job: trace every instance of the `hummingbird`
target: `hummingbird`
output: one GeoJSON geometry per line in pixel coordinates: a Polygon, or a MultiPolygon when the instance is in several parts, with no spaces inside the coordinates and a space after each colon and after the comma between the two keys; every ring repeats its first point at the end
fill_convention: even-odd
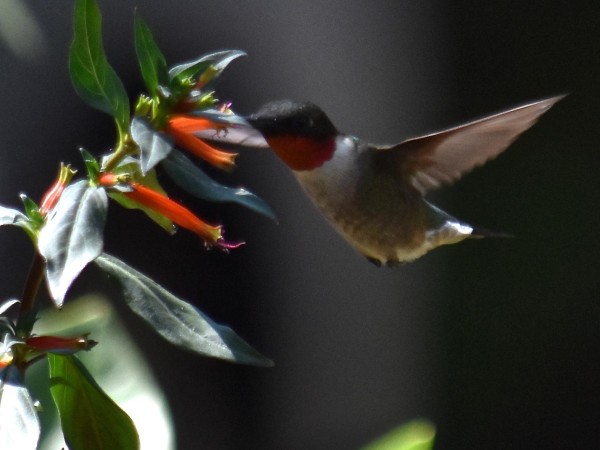
{"type": "Polygon", "coordinates": [[[539,117],[565,96],[556,96],[527,104],[474,121],[438,132],[408,139],[394,145],[376,145],[351,135],[340,132],[325,113],[314,103],[285,100],[270,102],[246,119],[250,125],[261,134],[268,145],[291,170],[312,201],[334,227],[356,250],[378,266],[389,265],[413,261],[439,246],[457,243],[465,239],[502,235],[477,228],[454,217],[426,200],[425,195],[430,191],[459,179],[466,173],[499,155],[522,133],[533,125],[539,117]]]}

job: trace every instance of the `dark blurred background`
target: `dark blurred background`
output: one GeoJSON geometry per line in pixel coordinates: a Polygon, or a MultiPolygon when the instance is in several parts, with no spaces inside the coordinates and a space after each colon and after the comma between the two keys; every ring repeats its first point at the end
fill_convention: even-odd
{"type": "MultiPolygon", "coordinates": [[[[546,96],[571,93],[503,156],[435,195],[436,202],[456,216],[472,223],[513,233],[516,239],[476,241],[443,248],[414,263],[394,269],[377,269],[348,247],[313,208],[285,167],[268,151],[246,150],[239,159],[239,170],[221,180],[233,185],[242,184],[268,201],[279,215],[279,226],[239,207],[192,203],[201,216],[225,223],[230,237],[246,239],[248,245],[228,255],[204,251],[195,236],[182,232],[171,238],[139,214],[111,204],[106,248],[234,329],[277,363],[273,369],[259,369],[199,358],[169,346],[123,309],[129,328],[146,353],[171,403],[180,449],[356,449],[392,427],[416,417],[430,418],[438,427],[437,449],[591,449],[600,444],[600,213],[600,151],[600,3],[591,1],[353,1],[132,1],[100,0],[107,55],[133,97],[142,87],[133,49],[133,11],[135,7],[150,25],[170,64],[221,48],[241,48],[250,56],[232,63],[217,85],[220,99],[233,101],[235,111],[248,114],[270,99],[311,100],[321,105],[340,129],[378,143],[392,143],[546,96]]],[[[61,160],[80,166],[78,146],[99,153],[113,142],[112,121],[79,101],[71,87],[66,64],[71,31],[72,2],[3,0],[0,16],[0,204],[17,207],[21,190],[37,199],[52,180],[61,160]],[[30,12],[33,29],[11,17],[30,12]]],[[[30,258],[27,239],[19,230],[1,230],[1,297],[19,296],[30,258]]]]}

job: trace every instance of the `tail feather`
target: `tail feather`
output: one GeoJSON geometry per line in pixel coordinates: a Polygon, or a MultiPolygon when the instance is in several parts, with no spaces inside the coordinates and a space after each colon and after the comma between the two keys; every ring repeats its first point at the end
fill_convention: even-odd
{"type": "Polygon", "coordinates": [[[499,232],[480,227],[471,227],[474,229],[471,233],[470,238],[475,238],[475,239],[492,237],[490,238],[512,238],[516,237],[512,234],[504,232],[499,232]]]}

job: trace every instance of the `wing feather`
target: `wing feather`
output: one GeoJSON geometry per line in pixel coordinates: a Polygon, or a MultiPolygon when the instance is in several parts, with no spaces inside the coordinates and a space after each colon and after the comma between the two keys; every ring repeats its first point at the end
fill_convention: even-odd
{"type": "Polygon", "coordinates": [[[378,148],[386,158],[393,158],[396,165],[400,164],[401,176],[410,178],[414,187],[423,193],[445,184],[449,184],[457,180],[464,174],[494,158],[506,149],[518,136],[529,128],[547,111],[565,96],[556,96],[528,104],[443,131],[406,140],[394,146],[378,148]]]}

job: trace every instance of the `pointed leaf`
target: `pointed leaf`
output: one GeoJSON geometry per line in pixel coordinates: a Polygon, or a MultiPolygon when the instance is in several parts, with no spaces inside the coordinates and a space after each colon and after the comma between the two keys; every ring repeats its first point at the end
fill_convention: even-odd
{"type": "Polygon", "coordinates": [[[15,366],[9,366],[1,376],[5,379],[0,381],[0,449],[36,450],[40,434],[40,425],[36,410],[32,399],[27,388],[23,386],[21,378],[15,366]]]}
{"type": "Polygon", "coordinates": [[[212,66],[215,73],[211,78],[213,80],[218,77],[231,61],[241,56],[246,56],[245,52],[238,50],[227,50],[216,52],[202,56],[194,60],[175,66],[169,70],[169,77],[173,80],[182,80],[186,78],[195,78],[212,66]]]}
{"type": "Polygon", "coordinates": [[[0,206],[0,226],[5,225],[17,225],[17,222],[27,220],[26,216],[20,211],[2,206],[0,206]]]}
{"type": "Polygon", "coordinates": [[[84,161],[84,162],[89,179],[94,180],[98,178],[100,171],[100,166],[98,162],[94,156],[83,148],[79,148],[80,152],[84,161]]]}
{"type": "Polygon", "coordinates": [[[155,98],[158,93],[158,85],[168,85],[169,80],[166,63],[164,56],[155,42],[150,29],[140,16],[135,15],[135,47],[143,78],[150,94],[155,98]]]}
{"type": "Polygon", "coordinates": [[[113,116],[122,135],[126,133],[129,120],[129,102],[127,94],[121,81],[107,61],[102,42],[101,27],[101,15],[95,0],[77,0],[74,17],[74,36],[69,55],[69,70],[74,87],[79,96],[91,106],[113,116]]]}
{"type": "Polygon", "coordinates": [[[176,297],[155,282],[118,259],[105,253],[94,261],[103,270],[116,278],[123,288],[124,297],[130,308],[148,322],[161,335],[173,344],[203,355],[251,365],[264,366],[271,366],[273,363],[254,349],[242,339],[230,328],[216,323],[188,303],[176,297]]]}
{"type": "Polygon", "coordinates": [[[38,223],[40,223],[44,220],[40,213],[38,204],[25,194],[20,194],[20,197],[23,203],[25,212],[29,220],[38,223]]]}
{"type": "Polygon", "coordinates": [[[206,200],[216,202],[234,202],[242,205],[254,211],[264,215],[277,222],[275,213],[272,209],[265,201],[248,191],[242,188],[234,188],[225,186],[218,183],[213,180],[179,151],[174,150],[162,163],[162,165],[169,176],[180,187],[196,197],[206,200]]]}
{"type": "Polygon", "coordinates": [[[107,197],[104,189],[90,186],[86,180],[82,180],[66,188],[48,220],[40,232],[38,243],[39,252],[46,259],[46,278],[51,296],[58,307],[62,306],[66,292],[71,284],[87,264],[101,254],[103,245],[103,233],[107,210],[107,197]]]}
{"type": "Polygon", "coordinates": [[[3,315],[13,306],[20,303],[20,300],[16,299],[9,299],[0,305],[0,315],[3,315]]]}
{"type": "Polygon", "coordinates": [[[65,440],[70,450],[132,450],[139,449],[139,440],[137,432],[131,419],[97,384],[90,374],[76,357],[52,354],[48,354],[48,358],[50,370],[50,390],[59,412],[65,440]]]}
{"type": "Polygon", "coordinates": [[[131,136],[138,145],[141,153],[140,160],[142,173],[145,174],[153,168],[158,163],[168,156],[173,147],[173,141],[171,137],[164,133],[155,130],[152,126],[145,118],[139,117],[135,117],[132,121],[130,129],[131,136]]]}
{"type": "MultiPolygon", "coordinates": [[[[1,304],[0,305],[0,339],[4,337],[4,340],[0,342],[0,374],[1,376],[2,369],[6,364],[6,359],[2,364],[3,355],[10,350],[11,346],[18,341],[13,338],[15,331],[15,324],[18,312],[18,308],[13,308],[13,306],[21,304],[20,300],[14,299],[10,299],[1,304]],[[12,307],[13,311],[10,311],[12,307]]],[[[0,387],[2,380],[0,375],[0,377],[0,387]]]]}

